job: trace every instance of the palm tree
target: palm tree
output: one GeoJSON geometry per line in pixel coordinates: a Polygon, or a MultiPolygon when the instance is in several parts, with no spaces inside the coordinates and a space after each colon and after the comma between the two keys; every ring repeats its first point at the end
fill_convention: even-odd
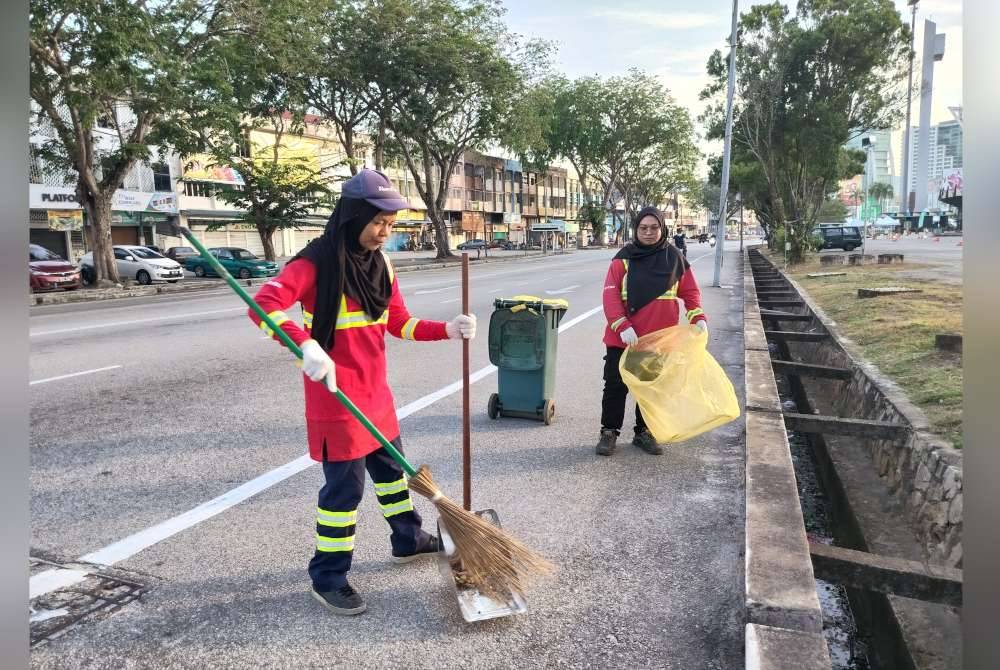
{"type": "Polygon", "coordinates": [[[884,210],[884,203],[893,198],[894,191],[891,184],[880,182],[876,182],[871,185],[868,190],[868,195],[876,199],[879,204],[879,210],[880,212],[884,210]]]}

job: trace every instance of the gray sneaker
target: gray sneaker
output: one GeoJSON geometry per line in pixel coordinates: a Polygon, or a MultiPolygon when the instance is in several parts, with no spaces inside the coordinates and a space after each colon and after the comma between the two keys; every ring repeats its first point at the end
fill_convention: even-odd
{"type": "Polygon", "coordinates": [[[614,429],[602,429],[599,441],[596,447],[596,454],[604,456],[610,456],[614,451],[616,447],[616,442],[618,434],[614,429]]]}
{"type": "Polygon", "coordinates": [[[632,444],[638,447],[647,453],[654,455],[662,455],[664,452],[662,446],[658,444],[652,435],[647,429],[636,433],[633,439],[632,444]]]}

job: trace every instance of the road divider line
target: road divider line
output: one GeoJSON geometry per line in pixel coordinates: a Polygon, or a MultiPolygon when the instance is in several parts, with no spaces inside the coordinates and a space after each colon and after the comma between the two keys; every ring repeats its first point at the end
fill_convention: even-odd
{"type": "Polygon", "coordinates": [[[29,334],[29,338],[48,335],[62,334],[104,328],[118,327],[171,320],[184,320],[196,317],[221,314],[232,312],[247,311],[247,307],[238,307],[207,311],[147,318],[129,321],[122,321],[109,323],[95,324],[70,328],[42,331],[29,334]]]}
{"type": "MultiPolygon", "coordinates": [[[[143,550],[198,524],[303,471],[316,463],[309,455],[305,454],[190,510],[98,550],[79,557],[78,562],[105,566],[109,566],[132,557],[143,550]]],[[[86,570],[59,568],[42,572],[31,577],[29,581],[29,600],[81,582],[90,574],[86,570]]],[[[459,380],[397,409],[397,418],[401,420],[461,390],[463,383],[459,380]]],[[[562,333],[603,310],[603,306],[597,306],[561,325],[557,331],[562,333]]],[[[497,371],[496,366],[488,365],[470,375],[470,383],[476,383],[497,371]]]]}
{"type": "Polygon", "coordinates": [[[71,378],[95,373],[110,370],[121,368],[121,365],[115,365],[68,374],[42,379],[30,381],[28,386],[32,385],[39,384],[71,378]]]}
{"type": "Polygon", "coordinates": [[[557,290],[546,290],[545,293],[549,295],[558,295],[567,293],[571,292],[580,287],[580,285],[573,285],[557,290]]]}

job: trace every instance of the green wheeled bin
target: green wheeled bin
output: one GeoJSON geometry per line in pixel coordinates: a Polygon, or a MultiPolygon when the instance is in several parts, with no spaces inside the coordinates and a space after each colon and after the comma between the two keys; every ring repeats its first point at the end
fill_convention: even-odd
{"type": "Polygon", "coordinates": [[[549,426],[555,413],[554,395],[557,354],[558,325],[568,309],[567,301],[560,299],[543,299],[533,296],[517,296],[510,298],[497,298],[494,303],[495,310],[491,316],[488,335],[489,360],[498,367],[498,392],[491,395],[488,406],[488,414],[492,420],[501,416],[526,418],[540,420],[549,426]]]}

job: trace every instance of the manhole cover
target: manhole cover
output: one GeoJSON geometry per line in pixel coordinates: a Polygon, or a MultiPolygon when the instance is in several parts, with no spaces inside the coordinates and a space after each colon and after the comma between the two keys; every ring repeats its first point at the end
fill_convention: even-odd
{"type": "Polygon", "coordinates": [[[158,578],[117,568],[76,563],[61,563],[33,556],[30,559],[30,574],[35,575],[48,570],[68,569],[73,570],[84,570],[89,573],[83,581],[40,596],[31,601],[29,618],[31,647],[43,644],[60,636],[81,622],[94,622],[106,618],[127,604],[139,598],[153,587],[158,578]]]}

